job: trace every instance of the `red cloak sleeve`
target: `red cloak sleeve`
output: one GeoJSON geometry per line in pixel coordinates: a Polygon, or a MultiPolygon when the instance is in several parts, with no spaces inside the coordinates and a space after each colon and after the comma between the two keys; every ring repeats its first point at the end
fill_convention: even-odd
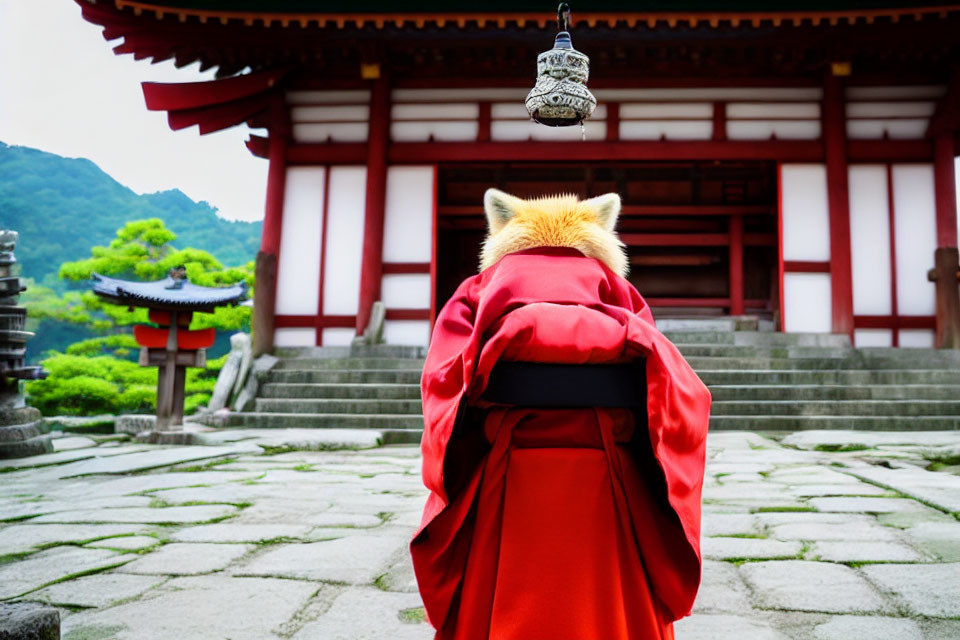
{"type": "Polygon", "coordinates": [[[541,248],[510,254],[483,272],[463,282],[437,317],[421,381],[425,429],[422,442],[424,484],[430,491],[420,527],[411,544],[414,567],[429,620],[437,629],[444,623],[462,578],[470,542],[470,509],[480,476],[467,457],[448,447],[455,430],[464,429],[465,406],[480,396],[492,367],[501,359],[564,363],[601,363],[645,356],[646,364],[650,451],[662,476],[661,496],[652,496],[642,477],[625,488],[632,514],[657,514],[653,521],[635,522],[638,544],[655,593],[671,620],[689,614],[700,582],[700,502],[705,459],[705,444],[711,400],[707,389],[670,341],[655,326],[650,309],[631,284],[598,261],[568,248],[541,248]],[[446,477],[452,468],[467,479],[454,488],[446,477]],[[659,497],[662,507],[651,506],[659,497]]]}

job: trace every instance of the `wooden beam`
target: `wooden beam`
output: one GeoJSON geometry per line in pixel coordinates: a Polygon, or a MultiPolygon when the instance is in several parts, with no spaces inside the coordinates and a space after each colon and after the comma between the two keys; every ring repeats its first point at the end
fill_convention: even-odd
{"type": "Polygon", "coordinates": [[[739,215],[731,215],[729,219],[729,266],[728,270],[729,286],[729,294],[731,299],[730,310],[730,315],[742,315],[744,311],[744,278],[743,259],[744,237],[743,218],[739,215]]]}
{"type": "Polygon", "coordinates": [[[848,180],[848,169],[846,151],[846,126],[844,88],[842,78],[828,73],[825,79],[822,118],[822,126],[825,150],[830,232],[830,251],[832,306],[832,330],[836,333],[843,333],[852,336],[854,327],[853,320],[852,276],[848,180]]]}
{"type": "MultiPolygon", "coordinates": [[[[644,217],[661,216],[665,217],[686,216],[718,216],[741,215],[769,215],[774,213],[774,207],[769,205],[624,205],[621,210],[620,217],[644,217]]],[[[438,214],[442,216],[483,216],[483,207],[479,205],[446,205],[438,207],[438,214]]]]}

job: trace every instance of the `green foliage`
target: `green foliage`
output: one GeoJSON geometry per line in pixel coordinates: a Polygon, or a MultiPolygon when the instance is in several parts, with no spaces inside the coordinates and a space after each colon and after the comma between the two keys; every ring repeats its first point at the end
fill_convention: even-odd
{"type": "MultiPolygon", "coordinates": [[[[219,217],[216,210],[204,202],[196,203],[178,190],[139,195],[115,181],[89,160],[66,158],[25,147],[9,146],[0,142],[0,226],[20,231],[17,254],[25,275],[45,284],[51,281],[64,261],[75,261],[89,255],[90,246],[109,244],[117,229],[129,220],[159,218],[184,246],[207,247],[219,261],[228,264],[242,264],[252,260],[258,249],[262,223],[234,222],[219,217]]],[[[163,237],[158,232],[148,231],[141,240],[156,242],[163,237]]]]}
{"type": "Polygon", "coordinates": [[[139,350],[139,346],[132,334],[123,333],[103,337],[88,339],[70,345],[66,350],[66,354],[70,355],[83,356],[113,355],[118,357],[125,358],[139,350]]]}
{"type": "MultiPolygon", "coordinates": [[[[122,334],[80,342],[71,346],[72,353],[56,353],[41,362],[49,374],[48,379],[29,382],[26,387],[29,403],[46,415],[94,415],[106,413],[151,413],[155,411],[158,370],[154,367],[141,367],[135,362],[103,353],[116,353],[130,343],[132,336],[122,334]]],[[[225,357],[209,360],[206,369],[187,368],[185,410],[189,414],[208,402],[220,370],[226,361],[225,357]]]]}

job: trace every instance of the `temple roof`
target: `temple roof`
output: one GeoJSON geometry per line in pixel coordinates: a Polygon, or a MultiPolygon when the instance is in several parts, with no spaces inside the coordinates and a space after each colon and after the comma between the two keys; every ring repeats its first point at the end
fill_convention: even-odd
{"type": "Polygon", "coordinates": [[[246,283],[240,283],[226,287],[206,287],[197,285],[185,280],[177,281],[171,278],[148,282],[131,281],[93,274],[93,292],[112,303],[134,307],[142,307],[166,310],[199,311],[210,311],[217,306],[234,305],[246,299],[247,295],[246,283]]]}

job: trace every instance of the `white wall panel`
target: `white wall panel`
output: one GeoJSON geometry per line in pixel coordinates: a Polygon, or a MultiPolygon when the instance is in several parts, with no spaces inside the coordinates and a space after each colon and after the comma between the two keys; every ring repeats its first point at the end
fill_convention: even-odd
{"type": "Polygon", "coordinates": [[[887,178],[886,165],[850,165],[849,170],[849,189],[853,294],[854,313],[858,315],[888,315],[892,313],[890,238],[887,178]]]}
{"type": "Polygon", "coordinates": [[[727,137],[732,140],[768,140],[775,136],[778,139],[788,140],[793,139],[816,139],[820,137],[821,126],[819,120],[728,120],[727,125],[727,137]]]}
{"type": "Polygon", "coordinates": [[[453,104],[446,103],[442,104],[396,104],[391,107],[391,120],[439,118],[443,119],[477,119],[479,112],[479,106],[475,103],[467,103],[453,104]]]}
{"type": "Polygon", "coordinates": [[[391,123],[390,132],[391,140],[398,142],[423,142],[431,140],[444,142],[453,141],[475,141],[478,133],[478,123],[474,121],[442,121],[396,121],[391,123]]]}
{"type": "Polygon", "coordinates": [[[596,89],[592,91],[600,102],[621,101],[650,101],[691,100],[722,101],[745,100],[784,101],[816,101],[822,99],[822,89],[814,87],[773,88],[759,87],[745,87],[741,88],[649,88],[627,89],[596,89]]]}
{"type": "Polygon", "coordinates": [[[635,118],[698,118],[713,119],[713,105],[709,103],[622,103],[620,107],[620,120],[635,118]]]}
{"type": "Polygon", "coordinates": [[[311,347],[316,345],[316,330],[313,328],[277,328],[274,334],[275,345],[278,347],[311,347]]]}
{"type": "Polygon", "coordinates": [[[325,315],[356,315],[358,308],[365,208],[366,167],[332,167],[329,184],[328,213],[323,307],[325,315]]]}
{"type": "Polygon", "coordinates": [[[899,333],[899,346],[904,347],[927,348],[934,348],[935,344],[935,331],[927,329],[901,329],[899,333]]]}
{"type": "Polygon", "coordinates": [[[832,332],[832,310],[831,275],[822,273],[784,273],[784,331],[789,332],[832,332]]]}
{"type": "Polygon", "coordinates": [[[802,261],[825,261],[830,260],[828,199],[825,164],[784,164],[781,168],[781,184],[783,239],[783,260],[802,261]]]}
{"type": "Polygon", "coordinates": [[[431,299],[430,274],[388,274],[383,276],[381,290],[381,298],[387,310],[398,309],[417,309],[424,310],[430,308],[431,299]]]}
{"type": "Polygon", "coordinates": [[[329,105],[325,106],[296,106],[291,109],[291,118],[293,122],[316,121],[367,121],[369,117],[369,107],[365,105],[329,105]]]}
{"type": "Polygon", "coordinates": [[[325,171],[324,167],[292,167],[287,169],[278,267],[276,313],[280,315],[315,315],[318,309],[319,271],[321,256],[321,245],[325,171]]]}
{"type": "Polygon", "coordinates": [[[846,89],[847,98],[851,100],[873,100],[915,98],[935,98],[944,95],[946,87],[938,85],[922,85],[920,86],[884,86],[862,87],[850,87],[846,89]]]}
{"type": "Polygon", "coordinates": [[[935,311],[935,285],[927,280],[927,271],[933,267],[936,244],[936,219],[933,165],[894,165],[892,172],[894,202],[898,304],[898,312],[902,315],[933,315],[935,311]]]}
{"type": "Polygon", "coordinates": [[[911,117],[930,117],[934,112],[936,103],[931,101],[921,102],[852,102],[847,104],[846,113],[848,117],[863,118],[911,117]]]}
{"type": "Polygon", "coordinates": [[[387,173],[386,203],[384,229],[383,258],[385,262],[430,262],[432,256],[433,210],[435,197],[434,170],[433,166],[390,166],[387,173]]]}
{"type": "Polygon", "coordinates": [[[367,140],[368,134],[368,125],[365,121],[355,123],[324,123],[300,124],[294,123],[292,127],[295,142],[308,143],[341,142],[362,142],[367,140]]]}
{"type": "Polygon", "coordinates": [[[892,330],[888,329],[854,329],[854,346],[859,347],[893,347],[892,330]]]}
{"type": "Polygon", "coordinates": [[[696,121],[677,121],[664,120],[660,121],[620,121],[620,140],[659,140],[663,138],[670,140],[709,140],[712,136],[712,120],[696,121]]]}
{"type": "Polygon", "coordinates": [[[771,118],[816,119],[820,117],[820,105],[816,103],[765,103],[728,103],[726,107],[726,114],[728,118],[743,118],[756,119],[771,118]]]}
{"type": "Polygon", "coordinates": [[[355,330],[350,328],[324,328],[322,331],[322,340],[323,346],[349,346],[356,335],[355,330]]]}
{"type": "Polygon", "coordinates": [[[880,139],[886,137],[893,139],[918,139],[924,137],[928,124],[928,119],[923,118],[919,119],[901,119],[893,120],[873,119],[847,120],[847,136],[852,139],[880,139]]]}
{"type": "MultiPolygon", "coordinates": [[[[514,141],[533,140],[556,141],[581,141],[581,128],[576,126],[562,127],[548,127],[529,120],[502,120],[491,122],[491,138],[496,141],[514,141]]],[[[585,132],[587,140],[603,140],[606,136],[606,122],[589,120],[584,123],[585,132]]],[[[623,124],[621,122],[621,133],[623,124]]]]}
{"type": "Polygon", "coordinates": [[[384,324],[384,339],[387,344],[423,346],[428,346],[430,334],[430,326],[429,321],[423,320],[387,320],[384,324]]]}

